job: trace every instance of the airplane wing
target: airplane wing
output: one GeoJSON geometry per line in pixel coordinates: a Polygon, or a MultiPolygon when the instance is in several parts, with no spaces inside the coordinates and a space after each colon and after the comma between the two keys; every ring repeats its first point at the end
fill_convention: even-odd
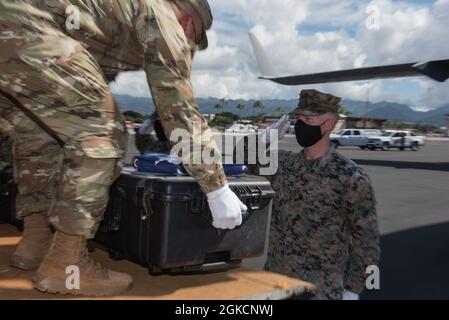
{"type": "Polygon", "coordinates": [[[289,76],[279,76],[275,70],[262,46],[254,34],[250,32],[249,36],[258,64],[262,72],[260,79],[269,80],[284,85],[305,85],[323,83],[340,82],[364,80],[393,78],[422,76],[426,76],[438,82],[445,82],[449,77],[449,59],[391,65],[360,68],[319,73],[289,76]]]}

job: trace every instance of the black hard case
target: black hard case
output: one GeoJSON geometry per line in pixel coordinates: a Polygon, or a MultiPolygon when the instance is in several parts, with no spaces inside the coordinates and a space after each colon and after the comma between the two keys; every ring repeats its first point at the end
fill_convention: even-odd
{"type": "Polygon", "coordinates": [[[227,270],[240,265],[242,259],[262,256],[264,252],[270,220],[272,201],[275,194],[266,178],[246,175],[228,178],[230,187],[249,208],[248,214],[244,216],[244,221],[241,227],[231,231],[218,230],[213,227],[211,216],[206,197],[192,177],[170,177],[136,172],[133,168],[126,168],[120,178],[111,189],[110,201],[102,224],[95,240],[107,248],[112,258],[121,259],[128,259],[148,268],[151,274],[182,273],[217,271],[227,270]]]}
{"type": "Polygon", "coordinates": [[[23,228],[23,220],[17,219],[16,214],[16,208],[15,204],[17,191],[17,187],[14,181],[13,173],[13,169],[11,166],[7,166],[0,169],[0,224],[11,224],[21,229],[23,228]]]}

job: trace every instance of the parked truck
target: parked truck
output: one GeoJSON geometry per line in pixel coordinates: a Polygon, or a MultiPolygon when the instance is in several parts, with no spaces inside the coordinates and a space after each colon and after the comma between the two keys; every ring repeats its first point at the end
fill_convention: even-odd
{"type": "Polygon", "coordinates": [[[368,145],[368,141],[371,136],[381,135],[383,133],[379,130],[371,129],[343,129],[334,134],[331,134],[330,139],[332,144],[337,148],[343,146],[357,146],[361,148],[361,149],[365,149],[368,145]]]}
{"type": "Polygon", "coordinates": [[[381,149],[385,151],[395,148],[402,150],[409,148],[414,151],[418,151],[420,147],[425,145],[425,137],[421,136],[417,136],[414,132],[405,130],[386,130],[382,135],[378,136],[370,137],[368,140],[368,148],[372,150],[381,149]]]}

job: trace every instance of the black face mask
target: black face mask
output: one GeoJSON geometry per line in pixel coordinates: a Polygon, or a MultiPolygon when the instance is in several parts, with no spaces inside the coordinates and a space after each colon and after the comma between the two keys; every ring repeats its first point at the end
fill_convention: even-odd
{"type": "Polygon", "coordinates": [[[316,126],[308,125],[303,120],[298,120],[295,126],[295,131],[296,137],[298,142],[302,147],[307,148],[312,146],[319,142],[323,137],[321,130],[321,128],[326,122],[320,125],[316,126]]]}

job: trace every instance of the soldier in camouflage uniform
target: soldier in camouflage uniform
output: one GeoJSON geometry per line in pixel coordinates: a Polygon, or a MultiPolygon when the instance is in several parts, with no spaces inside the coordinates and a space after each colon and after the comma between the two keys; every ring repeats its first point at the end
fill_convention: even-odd
{"type": "Polygon", "coordinates": [[[12,125],[7,121],[3,119],[2,115],[2,110],[0,107],[0,169],[8,164],[11,164],[13,159],[12,152],[12,145],[10,136],[12,132],[12,125]]]}
{"type": "Polygon", "coordinates": [[[298,142],[306,148],[299,153],[279,150],[279,170],[274,176],[269,177],[277,194],[274,203],[268,258],[266,266],[267,270],[298,278],[315,284],[317,288],[316,299],[342,299],[343,295],[356,297],[365,288],[366,266],[378,265],[380,252],[375,196],[369,177],[362,168],[330,147],[329,136],[338,119],[337,110],[340,99],[314,90],[304,90],[301,94],[299,106],[295,113],[298,117],[296,132],[298,142]]]}
{"type": "MultiPolygon", "coordinates": [[[[191,140],[216,150],[212,135],[199,112],[193,94],[190,76],[193,51],[207,47],[206,31],[213,22],[207,0],[23,0],[0,0],[0,120],[12,128],[15,175],[19,188],[17,203],[18,214],[26,219],[24,236],[11,260],[11,265],[26,270],[40,269],[32,280],[36,289],[46,292],[103,295],[129,290],[133,281],[128,275],[103,269],[92,261],[86,249],[86,240],[94,237],[108,201],[108,189],[121,172],[124,140],[123,120],[106,82],[113,79],[119,71],[145,69],[155,103],[168,136],[177,128],[192,132],[192,121],[201,122],[202,139],[193,135],[191,140]],[[70,290],[65,287],[66,265],[78,265],[81,273],[81,290],[70,290]],[[47,217],[56,230],[53,240],[47,217]]],[[[186,169],[199,183],[205,193],[212,193],[228,185],[221,163],[195,164],[184,159],[186,169]]],[[[234,202],[230,216],[237,225],[242,212],[234,202]]],[[[233,221],[227,227],[235,226],[233,221]]]]}
{"type": "Polygon", "coordinates": [[[0,131],[0,168],[4,167],[7,164],[11,164],[12,162],[12,147],[10,137],[0,131]]]}

